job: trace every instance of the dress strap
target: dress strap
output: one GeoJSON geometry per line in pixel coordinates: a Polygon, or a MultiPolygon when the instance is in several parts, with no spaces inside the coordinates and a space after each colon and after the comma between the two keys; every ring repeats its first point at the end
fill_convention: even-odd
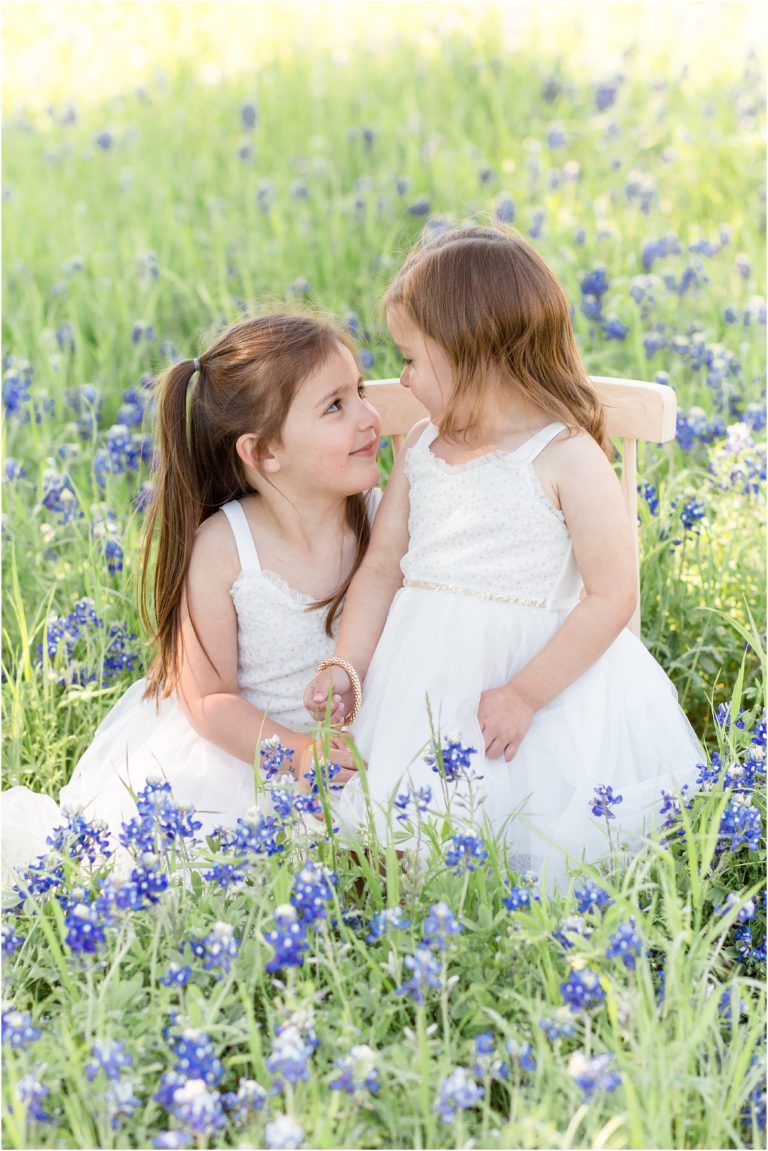
{"type": "Polygon", "coordinates": [[[549,424],[527,440],[515,454],[519,460],[531,463],[549,443],[562,431],[568,426],[560,420],[549,424]]]}
{"type": "Polygon", "coordinates": [[[261,567],[252,533],[244,511],[239,501],[231,501],[221,507],[229,522],[235,541],[241,568],[241,571],[260,571],[261,567]]]}

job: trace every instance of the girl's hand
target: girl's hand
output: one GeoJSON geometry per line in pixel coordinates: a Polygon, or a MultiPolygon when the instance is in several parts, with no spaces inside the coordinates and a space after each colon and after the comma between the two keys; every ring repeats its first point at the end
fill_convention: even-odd
{"type": "Polygon", "coordinates": [[[503,756],[506,762],[511,761],[517,752],[524,737],[530,726],[535,714],[535,709],[525,702],[509,684],[501,688],[488,690],[481,694],[478,710],[478,719],[485,742],[485,755],[491,759],[503,756]]]}
{"type": "Polygon", "coordinates": [[[346,672],[339,666],[332,665],[316,675],[304,691],[304,705],[316,721],[321,721],[325,718],[329,689],[333,692],[332,699],[331,722],[334,726],[342,724],[347,715],[351,713],[354,703],[354,696],[350,679],[346,672]]]}

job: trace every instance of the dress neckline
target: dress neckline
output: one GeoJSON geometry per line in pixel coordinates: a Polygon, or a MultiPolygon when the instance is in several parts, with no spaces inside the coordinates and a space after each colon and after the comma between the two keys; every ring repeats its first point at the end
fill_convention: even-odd
{"type": "Polygon", "coordinates": [[[518,448],[511,450],[493,449],[459,463],[452,464],[436,455],[430,446],[439,433],[439,429],[435,428],[435,435],[431,436],[425,443],[426,451],[439,468],[442,468],[449,473],[459,473],[489,460],[496,460],[500,459],[513,460],[521,457],[525,463],[527,457],[523,454],[529,451],[532,443],[541,437],[543,433],[556,426],[560,429],[564,426],[560,421],[552,421],[527,438],[518,448]]]}
{"type": "Polygon", "coordinates": [[[284,577],[272,569],[251,569],[242,569],[231,586],[233,591],[243,579],[250,576],[259,576],[266,577],[267,582],[295,602],[305,605],[315,604],[317,601],[315,597],[290,585],[284,577]]]}

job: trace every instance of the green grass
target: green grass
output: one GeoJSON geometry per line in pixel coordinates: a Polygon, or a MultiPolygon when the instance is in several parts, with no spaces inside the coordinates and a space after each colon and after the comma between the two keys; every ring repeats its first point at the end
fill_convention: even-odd
{"type": "MultiPolygon", "coordinates": [[[[596,78],[570,71],[569,59],[500,52],[492,19],[423,57],[408,42],[361,44],[342,64],[298,48],[214,87],[203,87],[194,67],[80,110],[75,123],[61,123],[61,111],[13,111],[4,127],[3,354],[31,364],[30,419],[7,415],[4,452],[24,465],[25,477],[4,484],[4,780],[57,794],[100,719],[143,666],[145,646],[135,640],[135,668],[102,684],[107,626],[120,620],[139,636],[134,593],[141,516],[131,506],[148,464],[96,481],[92,463],[128,389],[178,355],[195,355],[211,328],[248,308],[286,297],[305,278],[312,306],[359,318],[373,377],[397,374],[398,361],[377,310],[379,295],[429,217],[491,219],[501,196],[511,197],[523,233],[545,212],[535,244],[560,277],[575,308],[576,334],[589,371],[648,380],[665,370],[686,416],[696,406],[724,422],[704,443],[642,446],[639,474],[657,490],[656,514],[641,497],[643,639],[670,675],[708,750],[741,764],[754,754],[764,702],[764,432],[757,426],[740,454],[729,451],[725,428],[762,400],[765,327],[740,318],[764,287],[763,147],[760,80],[753,65],[710,82],[652,71],[629,56],[614,106],[596,110],[596,78]],[[82,641],[74,656],[89,683],[58,684],[73,673],[61,655],[40,665],[49,614],[64,616],[86,595],[107,625],[82,641]],[[599,263],[610,278],[602,309],[629,326],[625,340],[610,340],[581,312],[580,280],[599,263]],[[84,516],[62,525],[42,503],[44,472],[67,472],[84,516]],[[111,576],[91,527],[101,503],[114,512],[126,562],[111,576]],[[646,355],[643,337],[660,323],[667,338],[700,339],[716,365],[697,369],[674,348],[646,355]],[[81,439],[67,391],[92,382],[103,396],[100,428],[81,439]],[[653,301],[633,299],[646,242],[676,235],[682,250],[654,261],[653,301]],[[715,725],[712,711],[729,700],[745,727],[715,725]],[[691,498],[704,501],[703,517],[685,531],[679,513],[691,498]],[[723,227],[730,239],[709,257],[686,250],[702,237],[717,247],[723,227]],[[668,286],[691,264],[698,282],[680,294],[668,286]],[[246,99],[259,109],[252,132],[240,120],[246,99]],[[564,148],[547,146],[552,123],[567,134],[564,148]],[[152,340],[131,340],[136,322],[153,325],[152,340]],[[430,199],[428,217],[408,212],[420,195],[430,199]],[[752,262],[748,278],[737,270],[740,252],[752,262]],[[635,188],[653,190],[644,212],[635,188]],[[94,141],[105,130],[113,136],[106,151],[94,141]]],[[[181,869],[158,905],[118,917],[93,960],[74,957],[58,903],[30,904],[14,922],[25,941],[5,966],[7,998],[38,1021],[44,1035],[25,1050],[6,1051],[4,1121],[7,1146],[147,1147],[170,1120],[153,1097],[173,1061],[167,1036],[189,1025],[208,1033],[225,1070],[224,1090],[246,1075],[269,1089],[273,1030],[299,1005],[313,1008],[318,1039],[308,1080],[288,1087],[240,1130],[198,1141],[199,1146],[263,1146],[265,1122],[284,1110],[303,1125],[308,1147],[729,1147],[763,1145],[747,1104],[760,1082],[764,965],[755,951],[764,935],[764,893],[757,897],[752,951],[741,955],[733,917],[714,913],[732,891],[744,903],[763,888],[764,850],[726,850],[720,834],[727,797],[718,783],[688,814],[686,837],[651,849],[628,869],[600,879],[614,900],[604,913],[586,912],[568,950],[553,935],[576,910],[573,895],[547,899],[512,913],[500,901],[516,878],[491,844],[488,865],[458,878],[446,868],[437,842],[425,869],[321,844],[317,854],[339,874],[333,916],[314,930],[304,967],[275,976],[265,971],[274,907],[288,899],[303,848],[251,861],[248,884],[226,891],[181,869]],[[432,1108],[443,1076],[474,1063],[473,1038],[483,1032],[531,1046],[535,1071],[512,1058],[509,1081],[484,1081],[484,1100],[446,1124],[432,1108]],[[465,928],[448,947],[445,971],[421,1007],[398,993],[430,906],[445,900],[465,928]],[[103,1097],[105,1081],[84,1075],[94,1037],[124,1039],[140,1105],[113,1131],[103,1097]],[[549,1041],[538,1023],[564,1005],[560,985],[580,963],[597,971],[606,999],[574,1017],[575,1035],[549,1041]],[[219,919],[232,924],[242,942],[232,972],[219,981],[181,948],[184,938],[205,935],[219,919]],[[376,1052],[381,1091],[353,1098],[331,1089],[336,1059],[363,1042],[376,1052]],[[622,1084],[586,1102],[567,1069],[576,1051],[611,1054],[622,1084]],[[633,915],[645,947],[634,972],[604,955],[612,934],[633,915]],[[16,1085],[32,1069],[51,1090],[42,1104],[56,1122],[30,1119],[16,1085]],[[411,926],[375,944],[364,942],[373,911],[400,905],[411,926]],[[184,990],[158,983],[169,961],[182,959],[196,969],[184,990]],[[718,1010],[723,989],[744,1006],[730,1021],[718,1010]],[[360,927],[341,918],[340,907],[360,913],[360,927]]]]}

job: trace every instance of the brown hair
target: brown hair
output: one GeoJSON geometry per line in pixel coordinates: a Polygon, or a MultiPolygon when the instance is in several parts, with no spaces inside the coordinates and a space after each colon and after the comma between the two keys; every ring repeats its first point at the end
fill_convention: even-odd
{"type": "MultiPolygon", "coordinates": [[[[226,503],[250,493],[244,465],[235,449],[238,438],[246,431],[256,434],[260,447],[279,440],[282,428],[300,384],[342,344],[358,359],[353,340],[327,320],[308,315],[277,312],[235,322],[219,334],[197,361],[185,360],[170,367],[156,382],[158,461],[154,495],[146,518],[139,592],[141,621],[152,634],[154,654],[147,678],[146,697],[171,693],[178,679],[181,650],[181,602],[197,527],[226,503]],[[155,526],[159,526],[151,611],[148,584],[155,526]]],[[[310,610],[328,607],[325,628],[329,636],[350,582],[363,557],[371,535],[364,494],[356,493],[346,499],[346,521],[357,539],[357,555],[348,579],[331,597],[310,606],[310,610]]]]}
{"type": "Polygon", "coordinates": [[[492,373],[510,387],[521,391],[544,411],[588,431],[611,459],[612,449],[605,430],[605,412],[589,380],[576,347],[567,300],[557,278],[530,244],[515,230],[468,225],[449,230],[413,251],[384,296],[383,307],[401,307],[421,332],[441,346],[453,368],[452,390],[439,422],[440,433],[453,440],[475,428],[480,421],[485,380],[492,373]]]}

